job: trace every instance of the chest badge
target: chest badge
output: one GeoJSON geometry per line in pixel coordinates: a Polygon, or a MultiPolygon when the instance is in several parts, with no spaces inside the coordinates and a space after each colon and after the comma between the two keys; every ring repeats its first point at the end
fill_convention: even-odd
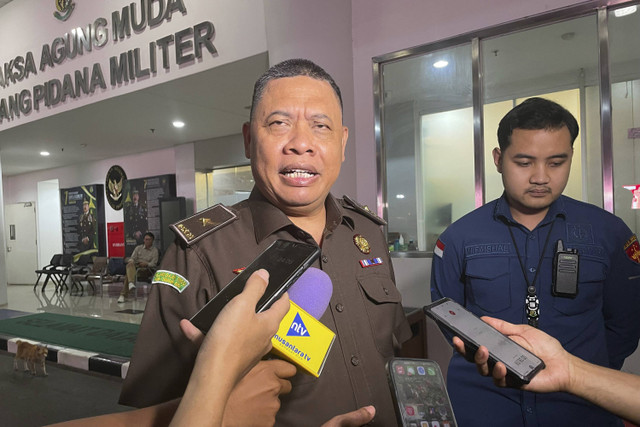
{"type": "Polygon", "coordinates": [[[372,251],[371,250],[369,243],[362,235],[358,234],[357,234],[353,236],[353,240],[356,247],[364,254],[368,254],[372,251]]]}
{"type": "Polygon", "coordinates": [[[233,269],[233,273],[237,275],[238,275],[243,272],[246,268],[247,267],[243,267],[239,268],[233,269]]]}

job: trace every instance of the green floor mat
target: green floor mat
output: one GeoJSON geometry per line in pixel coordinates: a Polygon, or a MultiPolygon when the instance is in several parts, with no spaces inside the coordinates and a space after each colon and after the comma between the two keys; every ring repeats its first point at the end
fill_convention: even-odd
{"type": "Polygon", "coordinates": [[[113,321],[48,313],[40,313],[15,318],[0,320],[0,333],[21,338],[26,338],[49,344],[130,358],[132,353],[134,344],[138,333],[139,325],[113,321]]]}

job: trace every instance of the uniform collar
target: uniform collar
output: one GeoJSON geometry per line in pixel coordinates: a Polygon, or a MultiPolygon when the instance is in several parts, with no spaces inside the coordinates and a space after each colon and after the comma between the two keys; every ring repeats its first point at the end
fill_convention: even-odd
{"type": "MultiPolygon", "coordinates": [[[[297,228],[281,210],[275,206],[255,187],[249,197],[249,206],[252,217],[256,240],[258,243],[279,230],[289,227],[293,227],[297,228]]],[[[330,193],[325,202],[327,217],[326,229],[333,231],[343,221],[353,229],[353,221],[346,211],[330,193]]]]}
{"type": "MultiPolygon", "coordinates": [[[[502,195],[499,199],[497,199],[494,211],[494,219],[499,220],[504,220],[508,223],[515,224],[520,224],[513,219],[508,202],[507,201],[504,191],[502,195]]],[[[553,221],[556,217],[561,216],[566,218],[565,205],[565,196],[561,195],[558,199],[551,204],[545,218],[540,222],[539,226],[553,221]]]]}

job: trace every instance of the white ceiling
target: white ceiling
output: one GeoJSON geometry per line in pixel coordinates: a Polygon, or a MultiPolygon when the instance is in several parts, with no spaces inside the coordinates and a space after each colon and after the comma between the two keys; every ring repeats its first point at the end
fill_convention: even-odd
{"type": "Polygon", "coordinates": [[[268,55],[264,53],[234,63],[223,65],[201,73],[78,108],[9,129],[0,133],[0,154],[3,175],[11,175],[166,148],[185,143],[240,133],[242,124],[248,119],[254,82],[268,67],[268,55]],[[186,122],[185,128],[175,129],[171,124],[176,118],[186,122]],[[39,155],[43,149],[52,154],[46,158],[39,155]]]}

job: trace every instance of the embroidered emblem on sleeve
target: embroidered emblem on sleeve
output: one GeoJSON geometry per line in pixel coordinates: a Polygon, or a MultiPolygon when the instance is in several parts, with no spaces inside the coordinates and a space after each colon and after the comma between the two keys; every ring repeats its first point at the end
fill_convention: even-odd
{"type": "Polygon", "coordinates": [[[441,258],[442,258],[444,252],[445,246],[445,245],[442,241],[438,239],[436,243],[436,245],[434,249],[434,254],[441,258]]]}
{"type": "Polygon", "coordinates": [[[630,260],[636,263],[640,264],[640,245],[635,234],[624,244],[624,250],[630,260]]]}
{"type": "Polygon", "coordinates": [[[180,293],[190,285],[189,281],[178,273],[173,272],[165,270],[158,270],[153,277],[152,284],[160,284],[167,285],[174,288],[180,293]]]}

